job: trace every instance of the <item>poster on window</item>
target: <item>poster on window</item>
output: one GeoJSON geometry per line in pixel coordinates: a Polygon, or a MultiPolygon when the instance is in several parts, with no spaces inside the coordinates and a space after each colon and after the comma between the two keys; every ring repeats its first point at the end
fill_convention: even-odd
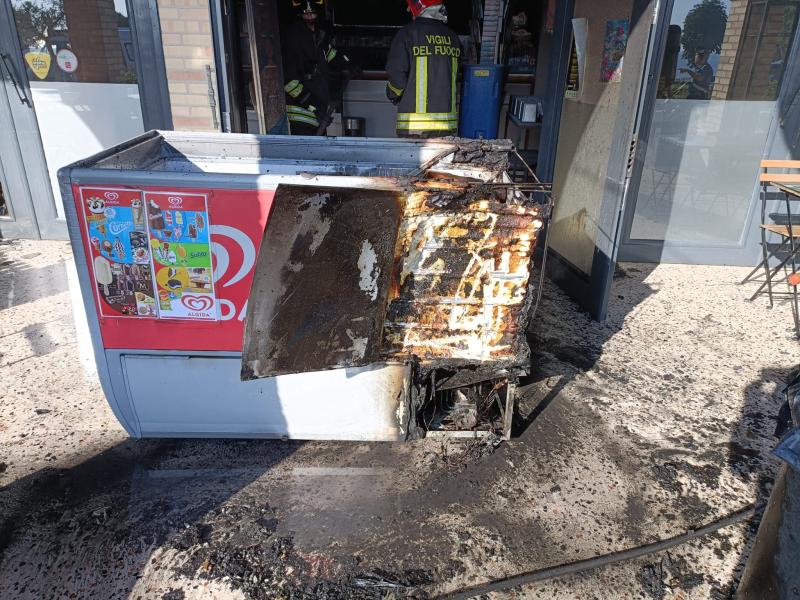
{"type": "Polygon", "coordinates": [[[585,18],[575,18],[571,20],[573,33],[569,65],[567,76],[567,81],[565,97],[571,99],[578,99],[581,95],[582,86],[585,79],[585,68],[588,39],[588,20],[585,18]]]}
{"type": "Polygon", "coordinates": [[[207,201],[206,195],[159,192],[146,192],[144,196],[149,236],[149,243],[153,264],[159,318],[166,319],[219,320],[218,304],[214,287],[207,201]]]}
{"type": "Polygon", "coordinates": [[[565,94],[565,98],[572,99],[576,99],[579,97],[580,89],[580,74],[575,38],[573,38],[571,46],[571,51],[567,76],[567,80],[565,94]]]}
{"type": "Polygon", "coordinates": [[[142,204],[141,192],[133,190],[83,187],[80,191],[90,250],[90,261],[102,317],[122,317],[155,318],[157,314],[147,231],[142,204]]]}
{"type": "Polygon", "coordinates": [[[601,72],[601,82],[617,82],[621,81],[623,66],[623,61],[627,46],[630,24],[629,19],[616,19],[607,21],[606,26],[606,33],[604,41],[603,50],[601,72]]]}

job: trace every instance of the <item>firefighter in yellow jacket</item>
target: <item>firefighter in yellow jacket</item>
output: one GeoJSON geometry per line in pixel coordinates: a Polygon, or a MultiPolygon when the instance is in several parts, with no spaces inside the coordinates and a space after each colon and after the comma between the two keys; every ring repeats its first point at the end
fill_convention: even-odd
{"type": "Polygon", "coordinates": [[[337,83],[350,77],[354,69],[348,58],[335,48],[331,35],[321,25],[321,13],[324,9],[324,0],[291,0],[298,16],[287,29],[282,50],[287,114],[291,135],[323,135],[329,122],[337,83]]]}
{"type": "Polygon", "coordinates": [[[407,0],[408,8],[414,20],[398,32],[392,42],[386,68],[388,75],[387,96],[398,108],[396,129],[399,136],[408,137],[439,137],[456,134],[458,126],[457,97],[458,71],[463,52],[459,38],[447,25],[447,12],[441,0],[407,0]]]}

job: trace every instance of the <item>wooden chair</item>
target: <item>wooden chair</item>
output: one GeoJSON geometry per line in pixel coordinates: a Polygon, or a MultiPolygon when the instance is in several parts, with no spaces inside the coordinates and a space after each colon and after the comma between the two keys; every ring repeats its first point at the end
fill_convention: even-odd
{"type": "Polygon", "coordinates": [[[769,190],[776,184],[791,184],[800,185],[800,160],[761,160],[760,167],[759,181],[761,188],[761,230],[762,260],[743,282],[747,281],[757,272],[763,268],[765,275],[765,280],[752,296],[751,300],[755,299],[766,286],[771,309],[774,305],[773,292],[773,278],[791,262],[791,275],[786,279],[791,288],[794,301],[794,317],[796,330],[800,333],[800,314],[798,314],[797,291],[798,278],[796,257],[800,244],[800,219],[795,223],[792,219],[800,216],[791,212],[791,201],[800,199],[788,193],[784,193],[786,201],[786,215],[768,214],[769,190]],[[770,268],[770,260],[787,251],[787,256],[781,260],[777,266],[770,268]],[[781,242],[774,248],[770,250],[769,235],[777,235],[781,242]],[[778,221],[773,217],[779,217],[778,221]]]}

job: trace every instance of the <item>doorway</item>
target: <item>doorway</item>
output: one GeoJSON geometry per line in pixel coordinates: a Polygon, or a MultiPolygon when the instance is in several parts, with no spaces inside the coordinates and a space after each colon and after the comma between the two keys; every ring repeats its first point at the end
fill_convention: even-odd
{"type": "MultiPolygon", "coordinates": [[[[67,239],[67,230],[57,175],[61,167],[144,133],[142,105],[139,91],[141,66],[137,62],[139,40],[133,33],[126,0],[43,0],[33,3],[22,0],[0,0],[0,68],[3,74],[0,95],[0,120],[4,134],[0,145],[5,203],[9,214],[0,218],[0,236],[9,237],[67,239]]],[[[158,76],[157,69],[149,64],[147,68],[158,76]]],[[[144,8],[146,0],[133,0],[144,8]]]]}
{"type": "MultiPolygon", "coordinates": [[[[218,71],[226,131],[238,133],[287,134],[290,129],[286,116],[286,101],[283,76],[282,37],[297,17],[297,11],[292,2],[276,0],[212,0],[218,71]]],[[[390,3],[377,3],[372,0],[328,0],[316,3],[320,14],[321,28],[327,31],[335,42],[337,52],[345,55],[354,66],[352,79],[332,85],[330,125],[326,135],[342,135],[347,128],[343,123],[349,116],[363,122],[363,134],[367,137],[396,137],[396,109],[386,97],[386,62],[393,37],[410,19],[404,0],[397,0],[390,3]]],[[[470,61],[476,62],[482,9],[480,3],[446,0],[449,15],[448,26],[458,35],[470,61]]],[[[532,0],[512,3],[528,6],[529,12],[536,13],[546,5],[546,0],[532,0]]],[[[533,77],[523,78],[519,67],[508,80],[533,83],[533,77]]]]}
{"type": "Polygon", "coordinates": [[[59,219],[53,194],[49,184],[31,96],[18,46],[14,44],[17,35],[10,3],[5,0],[0,0],[0,132],[0,178],[3,204],[0,213],[0,238],[66,238],[66,226],[63,219],[59,219]]]}

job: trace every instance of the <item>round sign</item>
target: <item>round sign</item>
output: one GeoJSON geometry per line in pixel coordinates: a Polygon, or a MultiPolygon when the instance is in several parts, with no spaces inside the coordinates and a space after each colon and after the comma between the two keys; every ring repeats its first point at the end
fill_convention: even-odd
{"type": "Polygon", "coordinates": [[[61,49],[56,56],[56,60],[58,65],[61,70],[67,73],[74,73],[78,67],[78,59],[74,52],[68,49],[61,49]]]}

